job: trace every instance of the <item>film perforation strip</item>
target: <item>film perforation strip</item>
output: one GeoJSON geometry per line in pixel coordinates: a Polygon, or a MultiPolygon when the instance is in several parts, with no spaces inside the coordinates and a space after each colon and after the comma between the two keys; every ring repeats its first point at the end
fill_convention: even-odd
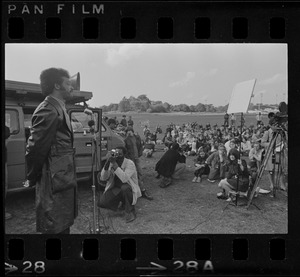
{"type": "MultiPolygon", "coordinates": [[[[120,26],[119,35],[122,40],[132,40],[136,38],[137,32],[141,31],[134,17],[125,17],[120,19],[120,26]]],[[[249,35],[249,29],[252,33],[256,31],[251,28],[251,23],[249,27],[249,20],[245,17],[236,17],[232,19],[232,38],[237,39],[247,39],[249,35]]],[[[171,17],[160,17],[157,22],[157,37],[161,40],[170,40],[174,38],[174,25],[176,25],[176,21],[171,17]]],[[[98,18],[92,17],[87,17],[82,19],[82,39],[95,40],[102,36],[99,33],[99,22],[98,18]]],[[[209,39],[211,36],[211,19],[208,17],[199,17],[194,20],[194,26],[189,26],[194,29],[194,39],[209,39]]],[[[45,20],[45,38],[52,40],[59,40],[62,36],[62,19],[58,17],[50,17],[45,20]]],[[[27,27],[24,23],[24,19],[20,17],[11,17],[8,21],[8,37],[13,40],[18,40],[24,38],[25,32],[27,27]]],[[[285,18],[281,17],[273,17],[269,19],[269,38],[276,40],[285,38],[286,28],[285,18]]]]}
{"type": "MultiPolygon", "coordinates": [[[[287,266],[296,261],[293,252],[297,251],[298,242],[292,242],[287,235],[271,235],[266,237],[262,235],[263,239],[246,235],[236,235],[223,239],[224,235],[217,236],[211,235],[206,236],[201,234],[200,236],[189,235],[178,238],[166,235],[156,236],[148,239],[149,235],[142,238],[131,235],[111,236],[98,236],[88,235],[77,237],[69,236],[41,236],[37,239],[25,236],[9,235],[6,242],[5,253],[8,262],[23,264],[22,273],[29,273],[28,268],[31,262],[37,273],[43,273],[43,261],[54,268],[59,264],[60,275],[69,273],[65,263],[74,261],[74,268],[86,267],[105,264],[104,271],[95,273],[101,274],[108,271],[108,265],[113,261],[113,270],[117,270],[114,265],[125,272],[130,267],[135,269],[139,268],[138,273],[154,273],[145,269],[148,265],[142,265],[141,261],[154,261],[150,267],[157,269],[157,265],[162,265],[178,273],[182,272],[188,274],[195,273],[195,265],[203,265],[205,261],[213,261],[214,266],[229,264],[247,274],[249,269],[258,274],[273,273],[284,274],[288,272],[287,266]]],[[[299,31],[297,26],[291,24],[300,13],[285,13],[283,6],[275,4],[274,8],[265,13],[258,9],[256,15],[250,6],[250,17],[243,7],[229,9],[228,17],[220,16],[220,9],[214,10],[214,6],[204,6],[194,11],[189,10],[190,18],[178,12],[170,11],[162,12],[163,9],[149,17],[145,15],[145,9],[140,11],[131,7],[127,11],[122,7],[118,13],[109,20],[100,14],[88,14],[89,6],[82,7],[71,4],[74,17],[63,16],[67,9],[67,4],[60,16],[47,11],[47,3],[44,8],[45,15],[38,14],[34,18],[34,11],[29,5],[31,14],[12,13],[6,16],[7,21],[3,25],[5,42],[10,43],[27,43],[34,42],[56,43],[73,42],[73,37],[78,42],[96,43],[117,42],[125,43],[140,42],[172,43],[176,42],[199,43],[242,43],[246,42],[287,43],[289,47],[289,60],[300,52],[293,44],[299,31]],[[36,33],[39,37],[31,34],[36,33]]],[[[291,71],[289,66],[289,79],[299,78],[296,71],[291,71]]],[[[289,81],[290,90],[299,89],[289,81]]],[[[165,273],[162,268],[160,272],[155,270],[154,274],[165,273]]],[[[288,221],[294,226],[295,222],[288,221]]],[[[52,269],[51,273],[56,272],[52,269]]]]}
{"type": "MultiPolygon", "coordinates": [[[[178,254],[174,254],[177,247],[180,248],[180,244],[177,242],[175,246],[173,238],[159,238],[156,243],[157,259],[162,261],[175,259],[178,254]]],[[[232,254],[231,259],[236,261],[243,260],[249,260],[252,252],[251,245],[248,239],[240,237],[231,240],[232,246],[232,254]]],[[[60,238],[49,238],[44,240],[45,249],[43,257],[48,260],[61,260],[62,256],[62,248],[66,247],[65,241],[60,238]]],[[[101,244],[97,238],[87,238],[82,240],[81,246],[82,259],[87,260],[98,260],[102,249],[101,244]]],[[[117,254],[121,260],[136,260],[137,258],[138,244],[134,238],[124,238],[119,241],[119,250],[117,254]]],[[[194,253],[193,255],[196,260],[212,260],[212,248],[213,250],[211,239],[205,238],[194,239],[194,253]]],[[[268,241],[269,259],[275,261],[286,260],[286,244],[285,239],[276,237],[268,241]]],[[[23,260],[25,256],[26,247],[28,247],[21,238],[15,238],[8,241],[7,246],[8,259],[12,261],[19,260],[23,260]]]]}

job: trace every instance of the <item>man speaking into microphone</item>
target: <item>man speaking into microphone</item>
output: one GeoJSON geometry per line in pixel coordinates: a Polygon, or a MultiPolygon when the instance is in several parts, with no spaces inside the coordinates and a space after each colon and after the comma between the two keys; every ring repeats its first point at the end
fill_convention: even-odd
{"type": "Polygon", "coordinates": [[[75,218],[77,217],[77,193],[76,170],[74,158],[75,152],[73,145],[73,132],[69,116],[66,111],[65,102],[71,97],[72,87],[69,74],[66,70],[57,68],[50,68],[43,71],[40,76],[40,81],[42,94],[47,97],[39,105],[34,112],[32,118],[32,125],[31,132],[26,149],[27,177],[26,186],[36,186],[36,226],[37,232],[45,234],[69,234],[75,218]]]}

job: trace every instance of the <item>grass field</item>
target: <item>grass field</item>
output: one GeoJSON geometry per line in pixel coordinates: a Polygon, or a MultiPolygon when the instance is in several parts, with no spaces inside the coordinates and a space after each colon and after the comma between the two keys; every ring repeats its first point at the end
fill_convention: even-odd
{"type": "MultiPolygon", "coordinates": [[[[194,157],[188,155],[186,163],[186,170],[181,179],[173,181],[172,185],[164,189],[159,187],[160,179],[156,179],[155,165],[164,153],[162,145],[157,145],[156,150],[151,158],[141,157],[141,161],[144,185],[150,194],[155,198],[152,202],[140,197],[136,205],[137,219],[129,224],[125,223],[124,212],[115,212],[104,209],[98,209],[98,219],[102,234],[228,234],[286,234],[288,230],[288,200],[287,195],[279,190],[274,198],[267,194],[261,194],[253,200],[253,204],[248,209],[241,204],[247,204],[247,199],[243,198],[239,199],[239,206],[228,205],[226,201],[217,199],[216,195],[220,190],[217,183],[209,183],[205,177],[201,183],[192,183],[194,168],[194,157]]],[[[6,200],[6,210],[13,214],[13,218],[5,223],[5,233],[10,234],[35,234],[35,197],[34,190],[30,190],[23,193],[10,194],[6,200]]],[[[197,122],[201,124],[211,123],[220,125],[223,121],[223,115],[198,115],[158,114],[132,114],[136,131],[142,134],[141,122],[149,120],[152,131],[157,124],[161,125],[164,133],[166,125],[172,122],[179,125],[189,122],[197,122]]],[[[71,234],[88,234],[92,221],[92,207],[93,209],[91,182],[79,183],[78,190],[79,215],[71,229],[71,234]]],[[[262,188],[268,190],[270,186],[266,170],[259,185],[262,188]]],[[[255,123],[255,116],[251,115],[246,117],[246,124],[255,123]]],[[[112,114],[108,117],[116,116],[120,121],[122,114],[112,114]]],[[[101,195],[97,192],[97,199],[101,195]]]]}
{"type": "MultiPolygon", "coordinates": [[[[220,126],[224,123],[224,114],[206,114],[184,113],[164,113],[166,114],[158,113],[126,113],[126,117],[128,120],[128,116],[131,115],[134,122],[134,130],[140,134],[138,135],[143,135],[143,123],[149,122],[150,126],[150,130],[153,131],[157,125],[162,126],[163,134],[158,135],[158,139],[161,139],[164,133],[168,124],[173,123],[177,125],[182,125],[183,123],[194,122],[204,125],[208,123],[212,125],[217,124],[220,126]]],[[[249,126],[251,123],[256,124],[255,114],[248,114],[244,116],[246,117],[245,126],[249,126]]],[[[124,113],[106,113],[104,115],[110,118],[116,116],[120,122],[124,113]]],[[[240,126],[240,117],[238,114],[236,123],[240,126]]],[[[264,116],[263,120],[264,124],[267,124],[267,116],[264,116]]]]}

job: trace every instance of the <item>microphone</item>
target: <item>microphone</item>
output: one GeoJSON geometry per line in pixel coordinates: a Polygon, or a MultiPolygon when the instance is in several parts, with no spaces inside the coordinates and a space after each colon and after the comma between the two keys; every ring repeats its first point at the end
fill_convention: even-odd
{"type": "Polygon", "coordinates": [[[89,120],[88,122],[88,126],[91,127],[95,125],[95,121],[93,120],[89,120]]]}

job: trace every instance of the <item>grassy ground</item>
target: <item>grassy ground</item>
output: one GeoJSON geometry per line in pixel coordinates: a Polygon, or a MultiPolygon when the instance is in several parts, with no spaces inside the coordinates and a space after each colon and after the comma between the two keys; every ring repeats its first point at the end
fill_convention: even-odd
{"type": "MultiPolygon", "coordinates": [[[[144,182],[148,190],[154,198],[153,202],[140,197],[136,207],[137,219],[130,223],[125,223],[124,213],[111,211],[98,208],[101,233],[136,234],[161,234],[165,233],[180,234],[234,234],[238,233],[253,234],[287,233],[288,220],[287,197],[279,191],[274,199],[267,195],[260,195],[252,201],[262,210],[251,205],[248,210],[243,206],[234,206],[230,205],[223,211],[227,204],[226,201],[217,199],[216,195],[219,190],[216,183],[210,183],[205,179],[200,183],[192,183],[193,175],[193,157],[187,157],[187,170],[181,180],[175,180],[172,185],[164,189],[158,186],[160,180],[155,178],[154,166],[164,152],[156,151],[152,158],[142,158],[144,182]]],[[[6,233],[35,234],[35,228],[34,191],[29,191],[19,194],[9,195],[6,201],[6,209],[13,214],[13,219],[6,221],[5,227],[6,233]]],[[[72,234],[90,233],[89,226],[92,222],[92,192],[90,183],[81,183],[79,187],[79,215],[71,229],[72,234]]],[[[260,184],[261,188],[269,189],[268,177],[264,175],[260,184]]],[[[248,203],[243,199],[239,199],[239,204],[248,203]]]]}

